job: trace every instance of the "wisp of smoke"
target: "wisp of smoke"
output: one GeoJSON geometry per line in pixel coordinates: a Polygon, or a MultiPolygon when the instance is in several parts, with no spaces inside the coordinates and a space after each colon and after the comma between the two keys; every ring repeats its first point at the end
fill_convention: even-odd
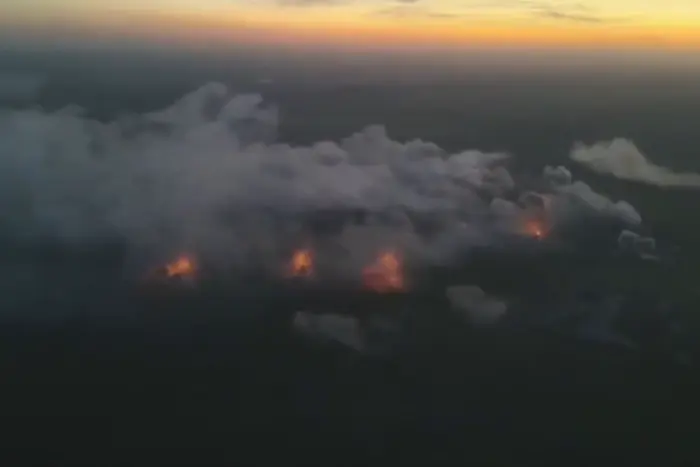
{"type": "MultiPolygon", "coordinates": [[[[135,257],[156,257],[190,250],[203,260],[240,268],[263,264],[277,264],[287,242],[304,232],[303,215],[316,211],[360,210],[371,215],[363,225],[348,227],[332,240],[348,257],[338,264],[364,264],[378,246],[399,246],[412,261],[447,261],[471,246],[487,244],[521,232],[522,222],[536,211],[544,211],[550,225],[566,224],[585,214],[618,219],[633,227],[642,219],[628,203],[611,201],[581,182],[572,182],[570,173],[563,167],[545,169],[539,204],[527,202],[507,168],[508,155],[470,150],[449,154],[434,144],[418,140],[400,142],[392,140],[381,126],[371,126],[338,142],[322,141],[307,147],[273,143],[278,113],[258,95],[232,95],[224,85],[211,82],[163,110],[104,123],[86,117],[76,108],[50,112],[36,109],[0,111],[0,235],[14,245],[58,244],[69,247],[113,242],[135,257]],[[430,224],[429,236],[418,225],[430,224]]],[[[3,275],[21,281],[17,268],[6,260],[3,275]]],[[[69,275],[64,267],[44,282],[69,275]]],[[[74,296],[63,284],[59,294],[74,296]]]]}
{"type": "Polygon", "coordinates": [[[570,155],[572,160],[601,174],[611,175],[618,178],[645,183],[662,187],[700,187],[700,173],[678,173],[664,167],[659,166],[650,161],[630,140],[618,138],[608,142],[601,142],[588,146],[578,143],[573,149],[570,155]]]}
{"type": "Polygon", "coordinates": [[[471,323],[478,326],[491,324],[495,322],[505,314],[507,306],[504,302],[492,297],[487,296],[483,290],[477,286],[453,286],[447,288],[446,293],[452,307],[458,311],[471,323]]]}

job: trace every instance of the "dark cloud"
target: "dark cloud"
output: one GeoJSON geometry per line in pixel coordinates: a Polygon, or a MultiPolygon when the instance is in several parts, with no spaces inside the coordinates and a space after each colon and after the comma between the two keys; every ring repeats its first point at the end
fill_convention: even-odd
{"type": "Polygon", "coordinates": [[[552,19],[570,21],[574,22],[589,23],[603,23],[607,21],[603,18],[594,16],[578,14],[568,13],[552,10],[545,10],[541,12],[540,11],[539,16],[552,19]]]}
{"type": "Polygon", "coordinates": [[[490,9],[506,11],[521,11],[534,16],[542,18],[569,22],[592,23],[603,23],[613,21],[619,21],[621,18],[613,18],[603,15],[597,10],[589,6],[584,3],[558,0],[480,0],[473,2],[466,2],[464,7],[470,9],[490,9]]]}
{"type": "Polygon", "coordinates": [[[353,2],[351,0],[277,0],[277,4],[284,6],[302,7],[309,6],[329,6],[345,4],[353,2]]]}
{"type": "MultiPolygon", "coordinates": [[[[283,6],[297,6],[301,7],[306,6],[315,6],[324,5],[329,6],[353,3],[357,0],[276,0],[276,3],[283,6]]],[[[383,3],[386,5],[398,4],[407,5],[413,5],[425,0],[387,0],[383,3]]]]}
{"type": "Polygon", "coordinates": [[[607,18],[596,13],[596,11],[582,4],[578,3],[569,4],[556,2],[549,3],[545,2],[531,2],[531,8],[532,13],[539,17],[564,21],[584,23],[602,23],[610,21],[612,18],[607,18]]]}
{"type": "Polygon", "coordinates": [[[554,1],[553,2],[524,0],[523,5],[527,7],[533,15],[543,18],[567,22],[590,23],[615,23],[626,20],[628,18],[613,16],[607,16],[598,10],[580,2],[554,1]]]}
{"type": "Polygon", "coordinates": [[[377,10],[372,13],[372,16],[390,17],[397,18],[422,17],[424,18],[447,19],[451,19],[458,18],[463,15],[457,14],[432,10],[432,9],[415,4],[419,0],[402,1],[403,5],[397,5],[377,10]]]}
{"type": "MultiPolygon", "coordinates": [[[[548,1],[544,0],[489,0],[465,1],[454,5],[460,12],[451,12],[439,11],[432,8],[429,1],[423,0],[388,0],[370,15],[394,18],[418,17],[448,19],[468,16],[470,11],[489,10],[500,11],[506,13],[520,11],[533,16],[545,19],[567,22],[590,23],[598,23],[617,22],[623,19],[605,16],[595,9],[583,3],[557,0],[548,1]]],[[[310,6],[332,6],[352,3],[356,0],[277,0],[278,5],[299,7],[310,6]]]]}

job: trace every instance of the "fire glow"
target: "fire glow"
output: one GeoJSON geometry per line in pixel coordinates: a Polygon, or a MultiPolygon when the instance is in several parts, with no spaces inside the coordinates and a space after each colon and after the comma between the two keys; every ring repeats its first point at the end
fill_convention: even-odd
{"type": "Polygon", "coordinates": [[[306,249],[302,249],[294,252],[291,259],[288,272],[291,277],[309,277],[313,275],[314,269],[314,264],[312,252],[306,249]]]}
{"type": "Polygon", "coordinates": [[[404,290],[405,286],[401,261],[398,255],[392,251],[385,251],[379,255],[375,262],[365,268],[362,272],[363,284],[369,289],[381,293],[396,292],[404,290]]]}
{"type": "MultiPolygon", "coordinates": [[[[392,250],[385,250],[376,257],[373,262],[361,270],[361,276],[363,287],[377,293],[384,293],[401,292],[406,290],[402,260],[399,254],[392,250]]],[[[163,265],[155,271],[152,277],[170,280],[183,280],[187,283],[195,279],[198,272],[198,266],[194,258],[190,255],[182,254],[170,262],[163,265]]],[[[309,278],[315,276],[315,263],[314,252],[309,249],[299,249],[294,251],[286,267],[286,277],[291,278],[309,278]]]]}
{"type": "Polygon", "coordinates": [[[185,255],[181,255],[173,261],[165,265],[165,273],[168,278],[178,278],[193,277],[196,272],[196,266],[194,260],[189,256],[185,255]]]}
{"type": "Polygon", "coordinates": [[[536,239],[540,240],[544,238],[546,234],[543,223],[536,220],[528,220],[524,225],[523,231],[525,235],[532,237],[536,239]]]}

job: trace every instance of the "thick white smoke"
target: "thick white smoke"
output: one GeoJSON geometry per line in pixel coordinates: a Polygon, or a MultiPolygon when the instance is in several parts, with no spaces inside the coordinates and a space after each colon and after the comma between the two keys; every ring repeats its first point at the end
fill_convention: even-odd
{"type": "Polygon", "coordinates": [[[664,187],[700,187],[700,173],[678,173],[664,167],[656,165],[651,161],[629,140],[619,138],[608,142],[602,142],[587,146],[579,143],[575,146],[570,155],[571,159],[597,172],[623,179],[641,182],[664,187]]]}
{"type": "Polygon", "coordinates": [[[137,250],[166,255],[185,249],[232,266],[246,266],[252,261],[277,263],[283,246],[302,230],[301,214],[317,210],[359,209],[375,215],[362,226],[345,229],[335,240],[345,253],[372,254],[366,250],[385,244],[398,245],[411,257],[421,261],[445,261],[455,257],[454,253],[471,245],[487,244],[500,236],[521,232],[523,220],[535,210],[546,210],[551,222],[567,222],[583,211],[624,220],[633,226],[641,221],[639,214],[626,202],[613,203],[581,182],[572,182],[570,173],[564,168],[546,168],[544,178],[550,182],[542,197],[547,202],[538,207],[516,202],[520,191],[506,167],[508,155],[469,150],[449,155],[433,143],[416,140],[403,143],[392,140],[381,126],[371,126],[339,142],[323,141],[304,147],[273,143],[278,113],[257,95],[231,95],[225,85],[213,83],[202,87],[163,110],[104,123],[87,118],[77,109],[49,112],[40,110],[0,111],[0,227],[4,236],[25,242],[51,240],[79,244],[100,240],[118,240],[137,250]],[[430,224],[430,235],[419,232],[419,223],[430,224]]]}

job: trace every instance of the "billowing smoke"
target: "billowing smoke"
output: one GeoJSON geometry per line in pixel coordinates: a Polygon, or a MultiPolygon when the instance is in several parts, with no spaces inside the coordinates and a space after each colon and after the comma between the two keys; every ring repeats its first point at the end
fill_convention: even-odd
{"type": "Polygon", "coordinates": [[[619,138],[608,142],[602,142],[587,146],[579,143],[575,146],[570,155],[571,159],[599,173],[613,176],[622,179],[631,180],[664,187],[700,187],[700,173],[679,173],[667,168],[656,165],[645,156],[631,141],[619,138]]]}
{"type": "MultiPolygon", "coordinates": [[[[574,182],[564,167],[546,168],[541,185],[524,190],[507,170],[509,155],[468,150],[450,155],[434,144],[418,140],[400,142],[392,140],[381,126],[371,126],[339,142],[323,141],[306,147],[274,143],[278,112],[256,95],[232,95],[222,83],[205,85],[162,111],[125,117],[105,123],[85,117],[79,109],[70,108],[55,112],[36,110],[7,110],[0,113],[0,234],[15,245],[50,243],[73,246],[106,243],[120,244],[134,256],[167,257],[184,250],[196,253],[202,260],[232,267],[278,264],[287,244],[305,237],[305,215],[316,212],[363,212],[366,221],[343,229],[326,244],[329,251],[343,252],[339,265],[365,264],[376,248],[388,245],[402,249],[409,261],[436,262],[454,260],[458,252],[530,232],[523,226],[534,217],[547,224],[546,229],[571,224],[584,217],[614,219],[633,229],[642,219],[625,201],[612,202],[580,181],[574,182]]],[[[4,274],[17,278],[15,266],[4,274]]],[[[72,294],[62,287],[61,294],[72,294]]]]}
{"type": "Polygon", "coordinates": [[[487,296],[483,290],[477,286],[453,286],[447,288],[446,294],[453,308],[465,317],[471,324],[479,326],[488,325],[495,323],[506,313],[507,305],[502,301],[492,297],[487,296]]]}

